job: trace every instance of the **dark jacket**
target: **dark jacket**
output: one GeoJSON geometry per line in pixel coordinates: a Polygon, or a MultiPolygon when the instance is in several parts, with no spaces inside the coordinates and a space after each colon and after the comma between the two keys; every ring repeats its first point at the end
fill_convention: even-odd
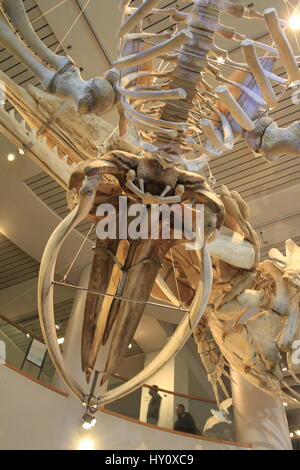
{"type": "Polygon", "coordinates": [[[152,397],[149,403],[147,415],[147,419],[149,418],[153,418],[157,420],[158,422],[160,406],[161,402],[161,396],[158,394],[156,394],[156,395],[152,397]]]}
{"type": "Polygon", "coordinates": [[[174,430],[178,431],[192,434],[196,434],[197,432],[196,426],[194,421],[190,413],[186,412],[184,412],[181,416],[180,415],[174,425],[174,430]]]}

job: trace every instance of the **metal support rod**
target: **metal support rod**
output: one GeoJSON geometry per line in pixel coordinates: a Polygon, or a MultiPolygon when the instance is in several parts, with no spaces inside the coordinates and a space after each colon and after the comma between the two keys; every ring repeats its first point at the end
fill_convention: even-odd
{"type": "Polygon", "coordinates": [[[121,296],[106,293],[102,293],[74,285],[60,282],[52,281],[52,285],[56,285],[59,286],[73,289],[78,290],[96,295],[105,297],[106,296],[121,300],[139,304],[156,306],[157,307],[175,310],[177,311],[181,311],[185,313],[190,312],[190,310],[188,310],[180,308],[153,302],[138,300],[131,299],[121,296]]]}

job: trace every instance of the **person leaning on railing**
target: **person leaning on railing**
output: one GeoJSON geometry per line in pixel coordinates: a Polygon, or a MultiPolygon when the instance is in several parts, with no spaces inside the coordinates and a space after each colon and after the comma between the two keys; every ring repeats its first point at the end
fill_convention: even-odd
{"type": "Polygon", "coordinates": [[[158,390],[159,390],[158,386],[154,385],[149,389],[149,393],[152,398],[151,399],[149,403],[147,415],[147,422],[148,424],[157,425],[159,418],[159,414],[161,402],[162,397],[158,394],[158,390]]]}

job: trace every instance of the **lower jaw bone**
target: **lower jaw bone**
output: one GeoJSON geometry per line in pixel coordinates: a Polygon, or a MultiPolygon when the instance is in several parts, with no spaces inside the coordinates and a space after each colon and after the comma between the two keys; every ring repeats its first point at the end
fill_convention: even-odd
{"type": "MultiPolygon", "coordinates": [[[[116,257],[124,267],[122,271],[116,264],[111,271],[111,264],[108,269],[112,274],[108,283],[102,281],[102,288],[106,286],[107,290],[98,290],[108,294],[138,301],[137,303],[110,297],[102,297],[99,303],[94,304],[94,314],[91,311],[92,297],[87,298],[86,310],[82,342],[83,369],[88,377],[94,368],[98,355],[100,356],[105,352],[107,358],[102,377],[103,384],[116,369],[128,351],[128,346],[132,341],[137,328],[164,258],[170,247],[174,244],[173,240],[140,240],[135,242],[121,241],[116,257]],[[109,351],[106,350],[109,343],[109,351]]],[[[91,275],[95,275],[96,270],[91,275]]]]}

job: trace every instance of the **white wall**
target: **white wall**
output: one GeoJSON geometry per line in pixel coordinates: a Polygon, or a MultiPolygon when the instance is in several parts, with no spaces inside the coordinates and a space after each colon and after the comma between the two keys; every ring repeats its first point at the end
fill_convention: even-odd
{"type": "Polygon", "coordinates": [[[117,373],[124,377],[129,378],[129,379],[133,377],[143,370],[144,367],[145,355],[141,353],[137,355],[131,356],[124,358],[117,370],[117,373]]]}
{"type": "Polygon", "coordinates": [[[41,450],[64,450],[77,449],[81,439],[91,438],[94,448],[99,450],[114,449],[140,450],[144,449],[157,450],[163,449],[204,450],[237,450],[241,448],[203,440],[186,437],[162,431],[105,414],[98,414],[98,421],[92,433],[82,430],[80,421],[83,411],[80,403],[72,397],[68,399],[28,379],[4,366],[0,366],[0,388],[1,392],[0,409],[0,450],[41,450]]]}
{"type": "MultiPolygon", "coordinates": [[[[171,429],[173,429],[174,419],[174,395],[164,393],[159,390],[159,394],[162,398],[160,408],[158,425],[164,427],[171,429]]],[[[172,359],[159,371],[154,375],[152,377],[149,385],[156,385],[160,388],[173,391],[174,387],[175,367],[174,363],[175,359],[172,359]]],[[[149,403],[151,399],[149,392],[149,388],[143,387],[142,391],[140,415],[140,420],[146,423],[149,403]]],[[[147,354],[145,358],[145,366],[151,362],[158,353],[158,352],[147,354]]]]}

